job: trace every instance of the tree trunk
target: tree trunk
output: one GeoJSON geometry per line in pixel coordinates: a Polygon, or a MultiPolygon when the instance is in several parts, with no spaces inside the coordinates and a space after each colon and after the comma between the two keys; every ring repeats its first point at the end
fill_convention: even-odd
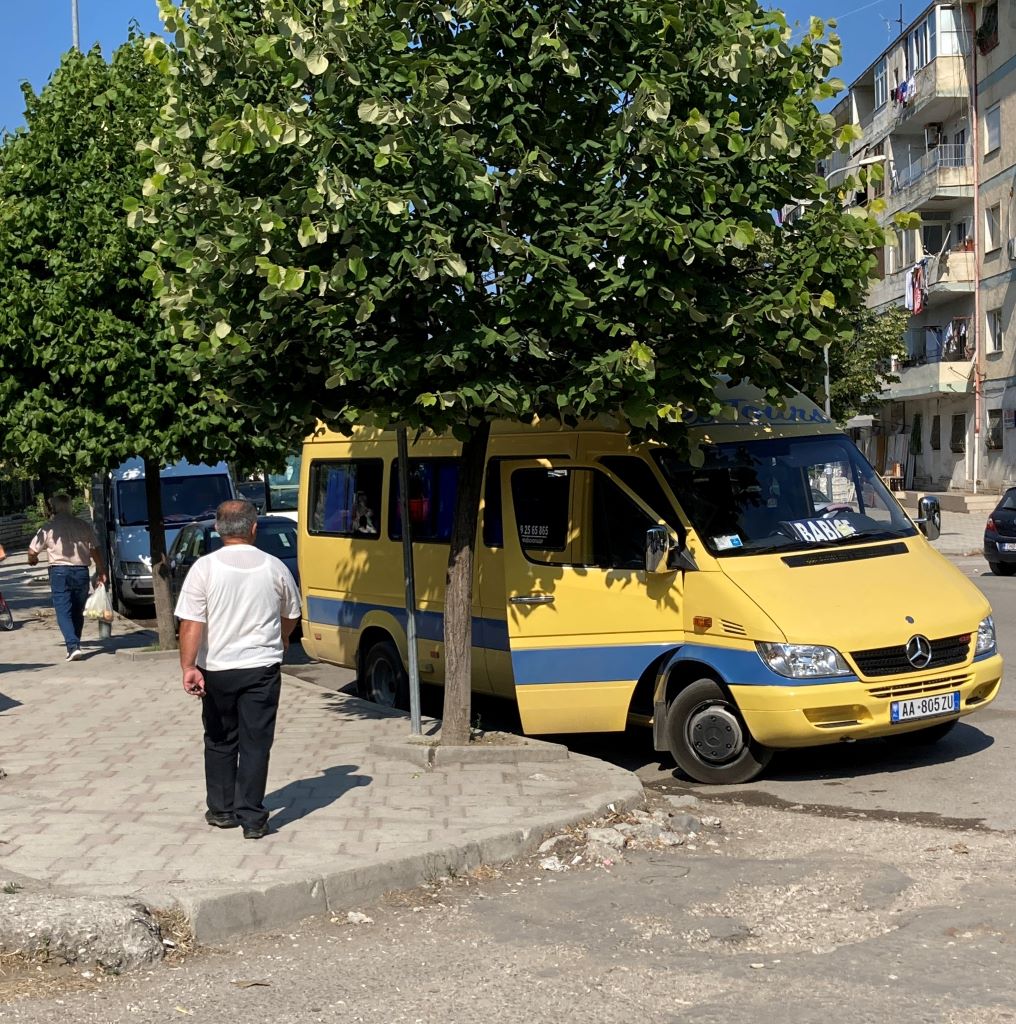
{"type": "Polygon", "coordinates": [[[480,499],[490,425],[484,422],[463,445],[446,583],[444,625],[445,657],[446,661],[442,740],[445,744],[460,745],[468,743],[470,733],[472,653],[472,599],[473,565],[480,499]]]}
{"type": "Polygon", "coordinates": [[[174,623],[161,495],[160,463],[147,457],[144,461],[147,509],[154,596],[160,649],[173,650],[178,648],[174,623]]]}

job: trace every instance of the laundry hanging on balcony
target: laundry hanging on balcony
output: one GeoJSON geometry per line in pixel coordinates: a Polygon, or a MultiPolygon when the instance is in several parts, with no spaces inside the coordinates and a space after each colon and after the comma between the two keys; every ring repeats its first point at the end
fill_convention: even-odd
{"type": "Polygon", "coordinates": [[[905,281],[905,307],[916,315],[920,314],[926,309],[928,296],[926,267],[928,262],[928,258],[923,258],[915,263],[913,267],[907,271],[905,281]]]}
{"type": "Polygon", "coordinates": [[[914,77],[910,77],[890,91],[889,96],[894,105],[905,107],[913,103],[916,92],[916,85],[914,77]]]}

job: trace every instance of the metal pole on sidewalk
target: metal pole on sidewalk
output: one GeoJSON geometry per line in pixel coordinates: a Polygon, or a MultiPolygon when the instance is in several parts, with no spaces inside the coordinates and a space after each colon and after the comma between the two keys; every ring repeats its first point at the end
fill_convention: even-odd
{"type": "Polygon", "coordinates": [[[79,23],[78,12],[78,0],[71,0],[72,37],[72,49],[80,51],[79,23]]]}
{"type": "Polygon", "coordinates": [[[411,734],[415,736],[422,734],[420,703],[420,689],[417,644],[415,578],[409,510],[409,484],[407,428],[400,426],[397,430],[399,493],[399,505],[402,528],[402,541],[404,568],[405,594],[407,616],[406,631],[408,658],[411,734]]]}

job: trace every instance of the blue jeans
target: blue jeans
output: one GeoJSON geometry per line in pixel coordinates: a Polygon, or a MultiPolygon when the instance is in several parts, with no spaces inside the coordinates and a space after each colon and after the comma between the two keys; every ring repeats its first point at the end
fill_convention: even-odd
{"type": "Polygon", "coordinates": [[[53,602],[58,624],[69,653],[79,647],[84,621],[84,607],[88,597],[89,573],[87,567],[71,566],[56,566],[49,569],[49,575],[53,602]]]}

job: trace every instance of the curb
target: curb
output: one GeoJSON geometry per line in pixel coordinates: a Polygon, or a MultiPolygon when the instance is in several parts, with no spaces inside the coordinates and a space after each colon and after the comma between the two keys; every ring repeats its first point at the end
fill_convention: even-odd
{"type": "Polygon", "coordinates": [[[412,854],[384,854],[369,863],[330,864],[309,877],[294,877],[268,886],[222,891],[193,891],[186,894],[154,889],[139,896],[151,909],[180,909],[188,918],[196,944],[215,944],[239,933],[289,925],[308,916],[352,910],[380,899],[387,892],[410,889],[440,876],[463,873],[481,865],[497,865],[533,852],[547,836],[613,811],[621,812],[641,806],[645,799],[642,785],[633,773],[582,755],[570,754],[570,759],[594,762],[600,769],[608,768],[610,789],[577,799],[573,811],[533,817],[526,826],[484,828],[454,844],[432,844],[418,847],[412,854]]]}
{"type": "Polygon", "coordinates": [[[567,760],[569,756],[568,748],[563,745],[526,738],[513,737],[513,742],[498,745],[480,743],[463,746],[441,745],[429,737],[411,737],[403,740],[375,740],[370,745],[371,751],[379,756],[395,760],[407,761],[420,767],[437,768],[456,765],[477,764],[500,764],[545,763],[567,760]]]}
{"type": "Polygon", "coordinates": [[[179,650],[145,650],[117,649],[115,653],[117,657],[122,657],[131,661],[166,660],[179,659],[179,650]]]}

